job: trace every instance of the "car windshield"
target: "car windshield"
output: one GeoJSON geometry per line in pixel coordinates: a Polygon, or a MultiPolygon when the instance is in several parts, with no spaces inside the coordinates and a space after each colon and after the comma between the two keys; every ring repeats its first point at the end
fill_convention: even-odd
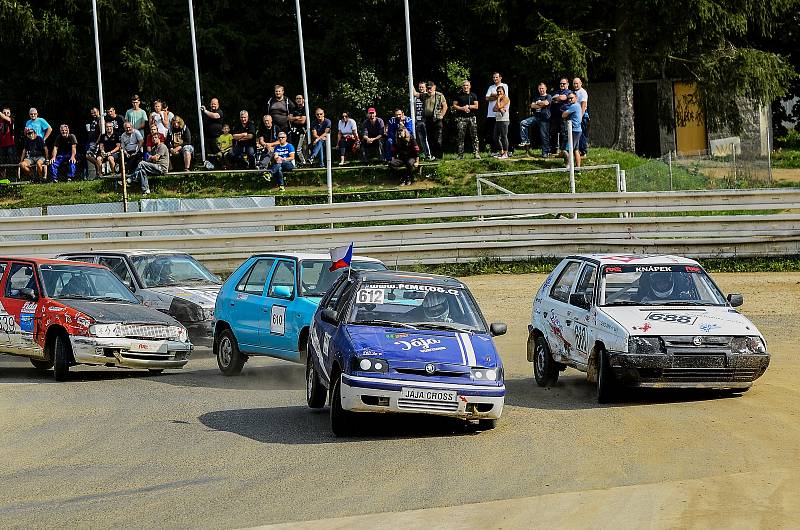
{"type": "MultiPolygon", "coordinates": [[[[302,296],[311,297],[323,297],[332,284],[348,269],[342,268],[332,271],[329,270],[331,264],[331,260],[303,260],[301,263],[301,290],[302,296]]],[[[352,268],[362,270],[386,270],[386,266],[381,262],[365,261],[361,261],[354,259],[352,262],[352,268]]]]}
{"type": "Polygon", "coordinates": [[[389,326],[422,329],[439,329],[485,333],[486,329],[483,319],[472,297],[466,288],[441,285],[422,285],[398,283],[369,282],[361,284],[355,294],[354,301],[348,322],[357,324],[389,326]]]}
{"type": "Polygon", "coordinates": [[[219,279],[191,256],[187,254],[152,254],[132,256],[131,260],[145,288],[181,285],[200,284],[220,284],[219,279]]]}
{"type": "Polygon", "coordinates": [[[39,267],[46,295],[52,298],[69,299],[80,299],[104,301],[114,301],[139,304],[138,300],[124,284],[109,270],[105,268],[76,265],[54,265],[46,264],[39,267]]]}
{"type": "Polygon", "coordinates": [[[701,267],[694,265],[666,265],[608,265],[603,267],[603,275],[601,304],[609,306],[620,305],[726,305],[726,299],[701,267]]]}

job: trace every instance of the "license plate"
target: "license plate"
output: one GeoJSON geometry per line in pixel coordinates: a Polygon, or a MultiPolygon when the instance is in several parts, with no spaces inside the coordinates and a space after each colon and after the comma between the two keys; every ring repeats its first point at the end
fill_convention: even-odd
{"type": "Polygon", "coordinates": [[[458,395],[456,391],[446,390],[440,390],[402,387],[400,399],[404,399],[422,401],[433,401],[456,402],[458,398],[458,395]]]}

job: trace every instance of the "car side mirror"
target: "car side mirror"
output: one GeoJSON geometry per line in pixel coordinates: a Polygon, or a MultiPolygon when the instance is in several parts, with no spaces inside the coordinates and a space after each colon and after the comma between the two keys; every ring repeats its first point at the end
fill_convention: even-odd
{"type": "Polygon", "coordinates": [[[742,305],[743,303],[743,296],[744,295],[736,293],[738,294],[728,294],[727,299],[727,300],[732,307],[738,307],[742,305]]]}
{"type": "Polygon", "coordinates": [[[490,326],[490,332],[492,336],[498,336],[503,335],[507,333],[507,324],[503,323],[491,323],[490,326]]]}
{"type": "Polygon", "coordinates": [[[23,298],[32,301],[36,301],[37,297],[34,289],[25,287],[27,288],[22,288],[18,290],[19,295],[23,298]]]}
{"type": "Polygon", "coordinates": [[[271,295],[278,298],[289,299],[292,297],[292,287],[286,286],[278,285],[280,286],[274,286],[271,290],[271,295]]]}
{"type": "Polygon", "coordinates": [[[337,315],[335,311],[331,309],[323,309],[320,314],[321,321],[334,325],[338,325],[337,315]]]}
{"type": "Polygon", "coordinates": [[[578,293],[574,293],[570,295],[569,302],[570,304],[581,308],[588,309],[590,304],[585,292],[580,292],[578,293]]]}

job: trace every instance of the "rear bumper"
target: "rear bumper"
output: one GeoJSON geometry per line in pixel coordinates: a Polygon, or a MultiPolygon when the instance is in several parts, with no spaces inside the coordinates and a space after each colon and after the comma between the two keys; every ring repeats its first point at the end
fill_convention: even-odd
{"type": "Polygon", "coordinates": [[[192,344],[168,340],[146,340],[126,338],[103,338],[70,336],[74,360],[77,364],[108,365],[129,368],[156,369],[181,368],[187,363],[192,349],[192,344]]]}
{"type": "Polygon", "coordinates": [[[629,386],[668,388],[696,388],[741,389],[747,388],[766,371],[770,361],[769,354],[755,355],[673,355],[665,354],[643,355],[633,355],[611,352],[609,356],[609,363],[617,381],[629,386]]]}
{"type": "Polygon", "coordinates": [[[504,405],[505,386],[496,387],[472,385],[449,385],[438,383],[423,383],[412,381],[354,376],[343,374],[342,379],[341,390],[342,408],[349,411],[372,412],[423,413],[467,419],[499,419],[504,405]],[[402,387],[412,387],[427,390],[449,390],[458,392],[457,402],[427,401],[413,401],[401,399],[402,387]]]}

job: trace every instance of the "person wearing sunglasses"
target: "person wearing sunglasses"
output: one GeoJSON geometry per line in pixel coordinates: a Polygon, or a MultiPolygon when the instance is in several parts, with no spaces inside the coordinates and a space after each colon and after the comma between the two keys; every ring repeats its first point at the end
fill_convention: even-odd
{"type": "Polygon", "coordinates": [[[285,191],[284,172],[288,172],[293,170],[295,166],[294,162],[295,158],[295,147],[288,141],[286,132],[278,132],[278,145],[274,146],[273,163],[269,170],[270,175],[276,178],[277,183],[281,192],[285,191]]]}
{"type": "Polygon", "coordinates": [[[37,108],[31,108],[29,111],[29,118],[25,124],[25,128],[30,128],[34,130],[40,138],[41,137],[45,142],[52,132],[52,128],[48,122],[43,118],[39,117],[37,108]]]}

